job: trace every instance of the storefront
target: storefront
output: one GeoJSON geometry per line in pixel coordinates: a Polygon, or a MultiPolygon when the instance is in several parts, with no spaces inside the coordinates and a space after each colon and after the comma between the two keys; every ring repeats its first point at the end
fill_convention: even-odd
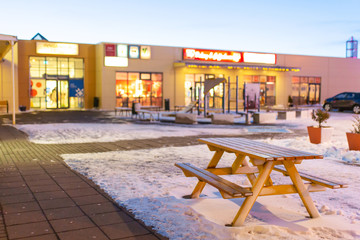
{"type": "Polygon", "coordinates": [[[20,82],[19,92],[21,92],[19,100],[20,104],[25,106],[29,109],[60,109],[75,110],[89,108],[93,105],[93,100],[95,93],[95,46],[88,44],[60,43],[44,41],[29,40],[31,41],[19,40],[19,55],[23,56],[19,64],[19,68],[23,69],[19,73],[19,84],[20,82]]]}
{"type": "MultiPolygon", "coordinates": [[[[154,106],[163,107],[165,99],[169,102],[171,110],[178,105],[187,105],[197,100],[203,108],[205,103],[208,109],[227,109],[243,108],[245,84],[258,84],[256,96],[261,107],[277,105],[287,106],[289,99],[296,105],[304,105],[321,104],[325,98],[330,97],[344,91],[360,91],[360,59],[354,59],[263,53],[200,49],[115,43],[84,44],[51,42],[42,40],[19,40],[14,48],[15,58],[16,106],[22,105],[29,109],[63,109],[70,110],[98,108],[105,110],[112,110],[118,106],[130,106],[134,102],[139,102],[144,106],[154,106]],[[216,83],[205,95],[204,90],[208,82],[216,83]]],[[[1,81],[2,100],[12,101],[6,94],[5,87],[9,85],[4,76],[1,81]]],[[[9,70],[8,63],[8,55],[2,65],[3,73],[9,70]]]]}

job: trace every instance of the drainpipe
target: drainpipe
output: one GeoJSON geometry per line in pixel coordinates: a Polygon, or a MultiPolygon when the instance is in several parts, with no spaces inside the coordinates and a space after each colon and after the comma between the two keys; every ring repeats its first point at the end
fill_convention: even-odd
{"type": "Polygon", "coordinates": [[[12,119],[12,124],[14,125],[16,124],[16,120],[15,109],[16,108],[15,101],[15,78],[14,61],[14,51],[13,47],[14,45],[14,41],[9,42],[11,43],[12,60],[12,76],[13,98],[13,102],[12,119]]]}

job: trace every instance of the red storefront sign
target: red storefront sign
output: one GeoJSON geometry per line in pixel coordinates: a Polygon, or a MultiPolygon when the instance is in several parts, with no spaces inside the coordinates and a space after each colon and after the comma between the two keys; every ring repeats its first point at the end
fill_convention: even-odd
{"type": "Polygon", "coordinates": [[[105,56],[116,56],[116,44],[105,44],[105,56]]]}
{"type": "Polygon", "coordinates": [[[227,62],[233,62],[238,63],[243,61],[242,53],[240,52],[224,51],[210,50],[194,49],[190,49],[187,48],[183,49],[183,59],[186,60],[195,60],[206,61],[227,62]]]}

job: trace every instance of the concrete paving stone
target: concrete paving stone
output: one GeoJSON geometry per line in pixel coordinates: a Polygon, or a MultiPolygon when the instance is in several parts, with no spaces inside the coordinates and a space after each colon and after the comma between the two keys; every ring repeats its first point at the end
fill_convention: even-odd
{"type": "Polygon", "coordinates": [[[33,237],[29,237],[18,239],[15,240],[58,240],[57,236],[54,234],[47,234],[45,235],[37,236],[33,237]]]}
{"type": "Polygon", "coordinates": [[[103,196],[99,194],[95,195],[91,195],[76,197],[72,198],[75,202],[76,204],[82,206],[80,205],[85,205],[99,203],[108,202],[109,200],[103,196]]]}
{"type": "Polygon", "coordinates": [[[30,193],[30,191],[28,187],[24,186],[15,188],[10,188],[2,189],[0,192],[0,196],[7,196],[12,195],[25,194],[30,193]]]}
{"type": "Polygon", "coordinates": [[[57,183],[55,181],[51,179],[50,180],[46,179],[48,180],[40,180],[26,181],[26,182],[28,186],[35,186],[48,185],[52,185],[57,183]]]}
{"type": "Polygon", "coordinates": [[[84,215],[82,211],[78,208],[80,207],[65,207],[67,208],[62,208],[50,209],[44,210],[44,212],[46,216],[49,220],[53,220],[67,218],[77,217],[82,216],[84,215]]]}
{"type": "Polygon", "coordinates": [[[76,206],[75,202],[74,202],[69,198],[56,198],[58,199],[44,200],[40,200],[39,203],[42,209],[63,208],[61,207],[72,207],[76,206]]]}
{"type": "Polygon", "coordinates": [[[78,217],[70,218],[55,220],[51,220],[50,223],[56,232],[62,232],[66,231],[82,229],[86,228],[95,227],[94,223],[86,216],[81,216],[83,217],[78,217]]]}
{"type": "Polygon", "coordinates": [[[160,239],[151,234],[147,234],[147,235],[136,236],[125,238],[121,238],[121,240],[158,240],[160,239]]]}
{"type": "Polygon", "coordinates": [[[70,183],[83,182],[85,181],[81,178],[77,176],[73,176],[75,177],[59,178],[55,178],[54,181],[55,181],[59,184],[64,183],[70,183]]]}
{"type": "Polygon", "coordinates": [[[19,171],[15,170],[17,171],[9,171],[1,172],[0,170],[0,178],[3,177],[7,177],[20,176],[20,175],[19,171]]]}
{"type": "Polygon", "coordinates": [[[133,220],[133,222],[122,223],[109,225],[103,226],[100,227],[110,239],[118,239],[122,238],[131,237],[139,235],[144,235],[150,233],[147,229],[137,222],[133,220]]]}
{"type": "Polygon", "coordinates": [[[89,183],[88,185],[87,183],[83,181],[81,182],[77,182],[63,183],[59,183],[60,187],[64,189],[65,190],[77,189],[81,189],[89,187],[89,183]]]}
{"type": "Polygon", "coordinates": [[[16,182],[4,183],[0,183],[0,189],[9,188],[23,187],[27,185],[26,184],[23,180],[22,182],[16,182]]]}
{"type": "Polygon", "coordinates": [[[40,200],[44,200],[48,199],[48,200],[60,198],[66,198],[69,196],[63,191],[55,191],[53,192],[48,192],[34,193],[36,199],[40,201],[40,200]]]}
{"type": "Polygon", "coordinates": [[[52,173],[59,173],[70,174],[73,172],[69,169],[70,168],[62,164],[61,165],[49,167],[45,167],[43,168],[47,171],[45,172],[52,173]]]}
{"type": "Polygon", "coordinates": [[[87,188],[71,190],[67,190],[66,192],[69,196],[73,198],[76,197],[92,195],[99,194],[99,192],[98,192],[93,188],[89,187],[87,188]]]}
{"type": "Polygon", "coordinates": [[[32,175],[23,176],[23,177],[25,180],[26,181],[32,181],[47,180],[52,180],[52,178],[47,174],[43,174],[41,175],[36,175],[32,176],[32,175]]]}
{"type": "Polygon", "coordinates": [[[102,213],[90,216],[93,221],[99,226],[114,224],[119,223],[134,221],[134,219],[124,212],[122,211],[118,211],[116,212],[102,213]]]}
{"type": "Polygon", "coordinates": [[[58,233],[60,240],[88,240],[92,239],[101,240],[107,240],[109,239],[102,231],[95,227],[93,228],[89,228],[78,230],[71,231],[58,233]]]}
{"type": "Polygon", "coordinates": [[[44,185],[34,186],[30,186],[30,189],[33,190],[31,191],[35,193],[50,192],[57,191],[61,191],[61,189],[57,184],[53,184],[51,185],[44,185]]]}
{"type": "Polygon", "coordinates": [[[114,212],[119,211],[119,209],[116,205],[111,202],[103,202],[105,203],[100,203],[88,205],[79,206],[86,214],[90,216],[91,215],[97,214],[110,212],[114,212]]]}
{"type": "Polygon", "coordinates": [[[74,173],[69,174],[71,173],[49,173],[49,174],[52,178],[56,180],[56,179],[63,178],[76,177],[78,176],[74,173]]]}
{"type": "Polygon", "coordinates": [[[35,211],[40,210],[40,206],[39,205],[36,201],[32,201],[32,202],[21,203],[11,204],[6,204],[2,205],[2,210],[4,214],[15,213],[26,212],[31,211],[35,211]]]}
{"type": "Polygon", "coordinates": [[[0,182],[3,183],[19,182],[23,182],[23,180],[22,176],[18,175],[20,176],[4,177],[0,177],[0,182]]]}
{"type": "Polygon", "coordinates": [[[25,212],[15,213],[5,214],[4,216],[6,225],[8,226],[12,225],[29,223],[36,222],[46,221],[46,219],[42,212],[43,211],[34,211],[30,212],[25,212]]]}
{"type": "Polygon", "coordinates": [[[18,195],[8,196],[4,196],[0,197],[0,203],[3,204],[17,203],[30,202],[34,200],[34,198],[32,194],[20,194],[18,195]]]}
{"type": "Polygon", "coordinates": [[[24,224],[9,226],[7,228],[8,235],[9,239],[26,238],[27,240],[30,236],[31,237],[37,236],[54,233],[50,226],[48,222],[44,221],[45,222],[40,222],[24,224]]]}
{"type": "Polygon", "coordinates": [[[30,175],[31,176],[40,175],[44,175],[47,173],[42,169],[40,170],[26,170],[20,171],[20,172],[22,176],[26,176],[30,175]]]}

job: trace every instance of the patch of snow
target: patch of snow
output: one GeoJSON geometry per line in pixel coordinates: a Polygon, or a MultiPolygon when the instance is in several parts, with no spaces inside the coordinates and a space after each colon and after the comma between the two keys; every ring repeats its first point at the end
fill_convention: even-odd
{"type": "MultiPolygon", "coordinates": [[[[360,214],[358,201],[360,193],[360,178],[357,167],[342,164],[338,159],[327,158],[320,160],[305,160],[297,167],[301,170],[331,179],[344,181],[351,178],[351,183],[349,188],[312,193],[311,195],[322,216],[316,219],[308,219],[306,211],[297,195],[259,197],[245,222],[245,226],[228,228],[225,224],[231,223],[243,200],[242,198],[229,200],[223,199],[215,188],[208,186],[204,189],[203,197],[196,199],[183,199],[182,196],[190,194],[197,182],[196,178],[186,178],[180,169],[173,165],[178,162],[188,162],[204,168],[213,155],[204,144],[198,146],[176,147],[128,151],[123,151],[89,154],[67,154],[62,156],[70,167],[90,178],[102,188],[120,204],[131,210],[137,218],[142,219],[147,225],[154,226],[158,232],[172,239],[340,239],[350,239],[359,238],[360,214]]],[[[246,177],[237,175],[224,177],[240,185],[250,185],[246,177]]],[[[236,155],[226,153],[220,162],[220,167],[231,165],[236,155]]],[[[271,179],[278,184],[286,184],[290,181],[279,173],[274,173],[271,179]]]]}

